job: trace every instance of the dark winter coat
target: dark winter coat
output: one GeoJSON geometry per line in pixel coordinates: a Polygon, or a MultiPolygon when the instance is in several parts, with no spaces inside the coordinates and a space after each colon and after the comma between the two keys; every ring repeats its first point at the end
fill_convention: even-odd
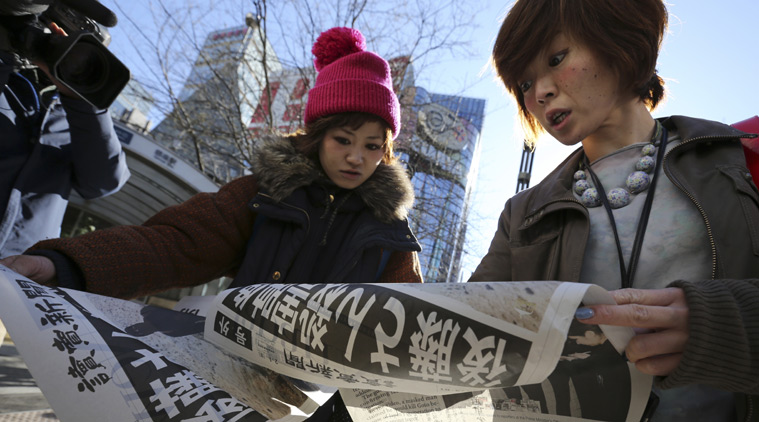
{"type": "Polygon", "coordinates": [[[114,131],[108,110],[97,110],[82,100],[62,97],[47,105],[43,104],[34,86],[0,58],[0,179],[0,258],[21,253],[39,240],[58,237],[63,217],[72,188],[85,199],[98,198],[115,192],[125,184],[129,176],[124,153],[114,131]]]}
{"type": "MultiPolygon", "coordinates": [[[[314,282],[422,282],[417,252],[421,249],[405,219],[407,210],[413,200],[413,188],[400,165],[380,165],[372,176],[351,194],[353,200],[343,214],[338,210],[331,227],[320,216],[335,210],[318,207],[308,196],[325,189],[331,192],[334,188],[315,162],[297,154],[287,139],[279,139],[260,148],[255,165],[255,174],[234,180],[213,193],[200,193],[182,204],[164,209],[140,226],[120,226],[97,231],[75,238],[50,240],[38,243],[28,253],[43,254],[52,258],[56,264],[59,285],[115,297],[132,298],[176,287],[195,286],[225,275],[236,275],[235,285],[269,282],[307,283],[314,282]],[[326,230],[329,253],[307,261],[304,254],[320,246],[326,230]],[[308,240],[312,225],[321,227],[316,244],[308,240]],[[380,277],[376,277],[384,255],[387,259],[380,277]]],[[[335,191],[338,199],[348,193],[335,191]]]]}
{"type": "Polygon", "coordinates": [[[421,249],[406,221],[407,212],[413,202],[413,189],[404,170],[398,165],[380,165],[369,179],[353,191],[337,188],[314,161],[296,152],[290,141],[263,142],[255,151],[252,167],[261,188],[250,204],[260,220],[254,229],[255,233],[247,249],[245,261],[232,286],[240,286],[259,282],[280,283],[341,283],[372,282],[377,281],[384,251],[390,251],[413,252],[421,249]]]}

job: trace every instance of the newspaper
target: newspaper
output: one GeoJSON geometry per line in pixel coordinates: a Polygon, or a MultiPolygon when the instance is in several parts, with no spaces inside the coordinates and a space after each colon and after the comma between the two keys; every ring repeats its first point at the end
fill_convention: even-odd
{"type": "Polygon", "coordinates": [[[98,420],[225,421],[303,421],[338,388],[354,421],[580,421],[585,420],[640,421],[648,400],[652,378],[636,371],[620,354],[634,332],[624,327],[598,327],[577,323],[573,313],[580,304],[614,303],[609,294],[596,285],[555,282],[440,284],[393,284],[257,285],[223,291],[219,296],[180,302],[183,313],[91,294],[41,286],[0,265],[0,315],[42,391],[62,421],[98,420]]]}
{"type": "Polygon", "coordinates": [[[112,298],[65,289],[44,287],[25,278],[0,265],[0,316],[33,377],[58,417],[62,421],[228,421],[302,421],[331,395],[327,391],[319,402],[314,400],[302,391],[292,380],[226,352],[203,339],[204,318],[194,315],[112,298]]]}
{"type": "Polygon", "coordinates": [[[0,345],[1,347],[5,339],[7,332],[3,323],[2,324],[2,320],[0,320],[0,345]]]}

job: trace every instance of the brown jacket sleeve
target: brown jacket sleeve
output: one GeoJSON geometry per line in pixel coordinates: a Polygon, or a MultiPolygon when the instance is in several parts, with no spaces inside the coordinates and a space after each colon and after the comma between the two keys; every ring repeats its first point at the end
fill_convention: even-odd
{"type": "Polygon", "coordinates": [[[176,287],[186,287],[201,284],[237,270],[252,230],[255,214],[246,206],[259,190],[254,176],[247,176],[231,182],[215,193],[199,193],[183,203],[163,210],[139,226],[118,226],[71,238],[41,241],[29,250],[42,249],[53,250],[65,255],[76,264],[83,274],[87,291],[119,298],[133,298],[176,287]]]}
{"type": "Polygon", "coordinates": [[[710,280],[698,282],[677,281],[669,285],[684,289],[689,309],[689,336],[680,364],[671,374],[658,380],[658,384],[665,389],[691,384],[703,384],[728,391],[752,394],[759,394],[759,305],[759,278],[746,280],[710,280]]]}
{"type": "Polygon", "coordinates": [[[380,283],[423,283],[423,278],[417,252],[393,252],[388,261],[385,268],[378,281],[380,283]]]}
{"type": "Polygon", "coordinates": [[[512,263],[510,241],[511,208],[510,207],[511,201],[507,201],[506,205],[499,218],[497,230],[494,235],[488,251],[470,277],[468,282],[485,281],[512,281],[512,263]]]}

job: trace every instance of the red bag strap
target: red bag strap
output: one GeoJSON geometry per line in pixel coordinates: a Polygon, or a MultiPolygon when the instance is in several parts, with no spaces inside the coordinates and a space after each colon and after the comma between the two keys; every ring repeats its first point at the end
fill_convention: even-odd
{"type": "MultiPolygon", "coordinates": [[[[743,138],[741,139],[746,157],[747,167],[752,175],[755,185],[759,186],[759,137],[755,138],[743,138]]],[[[759,133],[759,116],[754,116],[745,120],[732,124],[733,127],[747,133],[759,133]]]]}

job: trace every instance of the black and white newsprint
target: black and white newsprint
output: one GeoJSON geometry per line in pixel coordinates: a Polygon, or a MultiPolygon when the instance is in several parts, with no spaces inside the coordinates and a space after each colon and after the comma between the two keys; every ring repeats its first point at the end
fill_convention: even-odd
{"type": "Polygon", "coordinates": [[[338,388],[354,420],[364,422],[459,421],[640,421],[649,396],[653,378],[638,372],[620,353],[634,333],[623,327],[598,327],[577,323],[573,314],[580,304],[614,303],[609,294],[597,285],[554,282],[528,282],[449,284],[393,284],[257,285],[224,291],[217,296],[182,300],[175,311],[66,289],[43,287],[0,265],[0,318],[53,409],[62,421],[303,421],[338,388]]]}

